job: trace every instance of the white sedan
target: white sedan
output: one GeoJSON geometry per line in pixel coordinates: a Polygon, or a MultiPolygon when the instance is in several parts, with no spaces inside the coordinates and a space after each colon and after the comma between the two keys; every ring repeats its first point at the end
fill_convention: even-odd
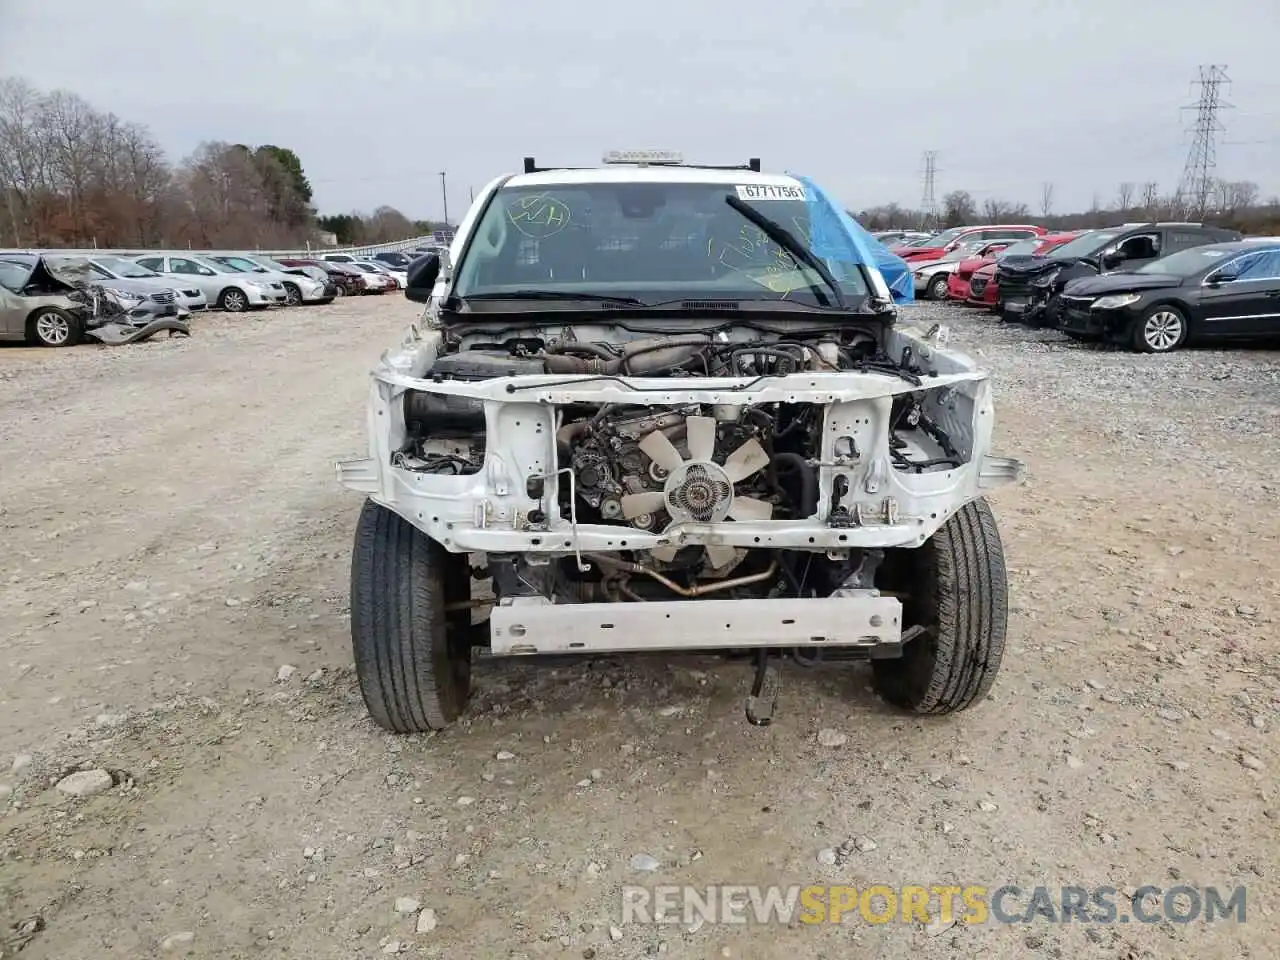
{"type": "Polygon", "coordinates": [[[348,266],[361,271],[361,278],[365,293],[385,293],[397,289],[398,285],[394,277],[370,263],[353,261],[348,266]]]}
{"type": "Polygon", "coordinates": [[[395,281],[396,288],[400,290],[407,288],[407,270],[400,269],[393,265],[381,261],[361,260],[354,263],[361,267],[369,267],[390,277],[395,281]]]}

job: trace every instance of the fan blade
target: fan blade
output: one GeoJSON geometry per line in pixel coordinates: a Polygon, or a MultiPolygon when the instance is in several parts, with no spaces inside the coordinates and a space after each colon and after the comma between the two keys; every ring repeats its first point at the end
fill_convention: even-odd
{"type": "Polygon", "coordinates": [[[729,456],[724,465],[724,469],[730,482],[736,483],[750,476],[768,465],[768,455],[756,439],[749,439],[739,447],[729,456]]]}
{"type": "Polygon", "coordinates": [[[623,518],[629,520],[652,513],[665,507],[665,495],[659,491],[648,491],[639,493],[625,494],[620,501],[623,518]]]}
{"type": "Polygon", "coordinates": [[[679,547],[675,545],[655,546],[650,552],[653,557],[658,561],[668,563],[674,560],[679,551],[679,547]]]}
{"type": "Polygon", "coordinates": [[[668,437],[661,430],[655,430],[644,437],[638,444],[639,448],[656,464],[669,473],[673,472],[684,463],[684,459],[668,437]]]}
{"type": "Polygon", "coordinates": [[[714,447],[716,436],[716,421],[711,417],[691,416],[686,418],[687,440],[691,460],[698,461],[710,461],[714,454],[714,447]]]}
{"type": "Polygon", "coordinates": [[[735,496],[728,512],[728,516],[736,521],[759,521],[771,519],[773,504],[751,497],[735,496]]]}
{"type": "Polygon", "coordinates": [[[726,566],[736,558],[737,552],[736,548],[726,545],[717,544],[705,546],[705,551],[709,564],[713,570],[718,570],[726,566]]]}

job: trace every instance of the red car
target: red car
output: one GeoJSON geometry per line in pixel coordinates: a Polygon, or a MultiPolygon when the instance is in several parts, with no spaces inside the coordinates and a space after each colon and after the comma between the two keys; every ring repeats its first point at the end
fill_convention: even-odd
{"type": "MultiPolygon", "coordinates": [[[[998,286],[994,279],[998,260],[1008,256],[1040,256],[1080,235],[1083,231],[1046,234],[1033,240],[1020,242],[1006,248],[995,257],[987,259],[973,269],[963,291],[949,287],[948,292],[949,298],[961,299],[965,304],[996,309],[999,303],[998,286]]],[[[962,261],[960,270],[966,265],[962,261]]]]}
{"type": "Polygon", "coordinates": [[[968,301],[971,277],[982,267],[994,264],[1012,248],[1015,255],[1032,253],[1040,242],[1037,237],[998,246],[992,245],[984,248],[973,256],[962,260],[958,264],[955,271],[948,276],[946,300],[968,301]]]}
{"type": "Polygon", "coordinates": [[[1004,240],[1017,241],[1047,234],[1046,228],[1035,225],[1016,224],[1012,225],[990,225],[955,227],[941,232],[919,246],[899,246],[892,249],[893,253],[908,262],[940,259],[963,244],[977,245],[982,242],[1004,240]]]}

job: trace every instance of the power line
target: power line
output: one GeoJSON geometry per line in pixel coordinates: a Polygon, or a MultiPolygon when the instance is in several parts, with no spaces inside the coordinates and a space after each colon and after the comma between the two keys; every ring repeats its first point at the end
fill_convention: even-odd
{"type": "Polygon", "coordinates": [[[935,192],[938,150],[928,150],[924,154],[923,193],[922,192],[921,208],[924,219],[922,227],[931,224],[936,224],[938,217],[937,204],[935,192]]]}
{"type": "Polygon", "coordinates": [[[1200,95],[1197,103],[1183,108],[1196,110],[1196,117],[1191,129],[1193,136],[1182,175],[1175,195],[1174,206],[1198,217],[1204,217],[1216,180],[1216,157],[1217,135],[1225,129],[1218,119],[1218,111],[1232,107],[1221,99],[1222,88],[1230,83],[1225,65],[1208,65],[1199,67],[1199,79],[1193,84],[1200,87],[1200,95]]]}

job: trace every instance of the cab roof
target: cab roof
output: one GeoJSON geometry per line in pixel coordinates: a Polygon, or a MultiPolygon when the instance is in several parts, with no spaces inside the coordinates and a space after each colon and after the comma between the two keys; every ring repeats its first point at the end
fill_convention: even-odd
{"type": "Polygon", "coordinates": [[[767,185],[801,187],[799,181],[787,175],[757,172],[747,169],[727,169],[669,164],[654,165],[610,164],[602,167],[575,169],[551,169],[512,175],[504,186],[515,187],[600,183],[698,183],[732,185],[767,185]]]}

